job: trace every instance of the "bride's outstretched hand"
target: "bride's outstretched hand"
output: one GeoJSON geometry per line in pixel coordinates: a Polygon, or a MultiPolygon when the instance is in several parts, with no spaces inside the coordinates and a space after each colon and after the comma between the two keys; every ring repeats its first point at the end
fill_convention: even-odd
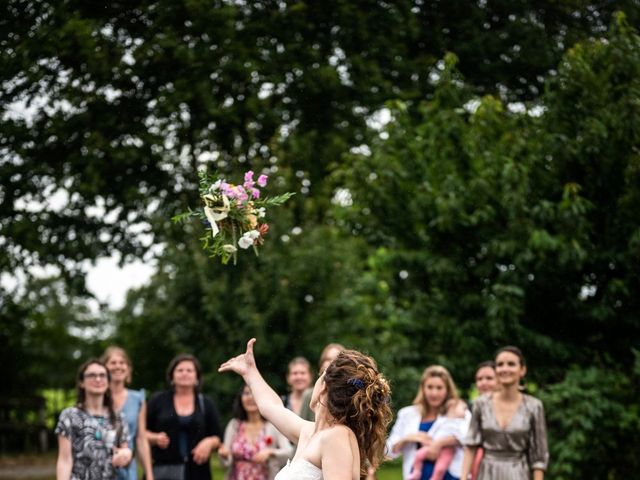
{"type": "Polygon", "coordinates": [[[253,352],[253,345],[257,340],[253,338],[247,342],[246,352],[230,359],[221,365],[218,370],[220,372],[232,371],[244,377],[249,371],[256,368],[255,360],[253,352]]]}

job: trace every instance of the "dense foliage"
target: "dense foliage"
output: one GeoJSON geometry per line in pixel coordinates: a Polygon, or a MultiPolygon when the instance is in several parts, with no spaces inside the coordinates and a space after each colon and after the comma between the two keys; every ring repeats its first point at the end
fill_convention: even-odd
{"type": "Polygon", "coordinates": [[[476,364],[506,342],[520,345],[528,356],[531,382],[545,401],[550,429],[553,478],[624,478],[638,469],[636,457],[614,446],[636,444],[640,415],[634,401],[638,396],[640,249],[640,40],[634,29],[640,9],[636,1],[615,2],[627,14],[613,18],[613,2],[540,2],[330,1],[326,2],[171,0],[116,2],[98,6],[90,2],[10,0],[0,6],[0,63],[2,67],[0,145],[0,275],[29,275],[35,266],[55,266],[60,278],[30,278],[15,290],[0,284],[1,359],[11,372],[2,392],[28,392],[43,386],[69,386],[76,363],[114,340],[126,347],[135,360],[135,385],[160,389],[166,364],[179,350],[197,353],[207,371],[205,386],[226,406],[239,380],[214,373],[217,365],[253,335],[258,337],[257,355],[270,380],[282,390],[286,360],[301,353],[314,361],[325,343],[336,340],[373,353],[394,384],[396,407],[411,401],[422,367],[434,361],[448,366],[466,391],[476,364]],[[259,258],[243,257],[233,269],[210,261],[199,245],[202,224],[171,225],[170,217],[198,201],[196,168],[204,166],[235,176],[248,169],[271,175],[273,195],[295,189],[297,195],[271,217],[271,231],[259,258]],[[116,252],[125,260],[143,257],[158,268],[148,285],[130,292],[124,309],[91,314],[82,275],[92,260],[116,252]]]}

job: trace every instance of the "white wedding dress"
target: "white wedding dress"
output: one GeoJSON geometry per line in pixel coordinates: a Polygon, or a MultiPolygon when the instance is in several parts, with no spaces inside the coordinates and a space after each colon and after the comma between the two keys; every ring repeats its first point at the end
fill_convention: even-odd
{"type": "Polygon", "coordinates": [[[304,459],[300,458],[292,462],[288,461],[286,465],[276,476],[274,480],[322,480],[322,471],[312,463],[304,459]]]}

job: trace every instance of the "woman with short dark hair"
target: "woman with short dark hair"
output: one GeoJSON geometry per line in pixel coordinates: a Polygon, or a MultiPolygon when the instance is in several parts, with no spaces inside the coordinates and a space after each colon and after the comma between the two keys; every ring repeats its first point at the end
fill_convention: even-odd
{"type": "Polygon", "coordinates": [[[155,480],[174,479],[179,477],[183,480],[211,480],[209,464],[210,455],[219,447],[222,434],[218,413],[213,401],[199,392],[202,382],[200,362],[192,355],[182,354],[172,359],[167,370],[168,389],[153,395],[148,402],[147,411],[147,438],[152,446],[153,472],[155,480]]]}

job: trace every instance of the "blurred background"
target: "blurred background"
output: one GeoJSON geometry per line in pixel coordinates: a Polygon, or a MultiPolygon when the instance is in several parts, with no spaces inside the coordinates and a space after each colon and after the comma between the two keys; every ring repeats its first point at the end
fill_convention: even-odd
{"type": "Polygon", "coordinates": [[[551,479],[632,479],[640,467],[634,446],[640,443],[640,144],[640,3],[636,0],[383,1],[137,0],[103,2],[7,0],[0,5],[0,180],[0,451],[5,464],[20,455],[56,450],[52,428],[60,410],[74,401],[74,375],[79,363],[115,343],[127,349],[134,363],[133,387],[154,391],[163,387],[164,370],[174,353],[194,352],[206,370],[204,390],[215,398],[225,419],[240,379],[216,374],[217,365],[243,348],[247,337],[258,337],[257,358],[270,382],[284,394],[287,361],[302,354],[315,364],[324,344],[335,341],[373,354],[392,383],[395,409],[412,402],[423,367],[436,362],[449,368],[464,397],[470,398],[475,366],[504,344],[518,344],[529,360],[528,389],[545,402],[551,449],[551,479]],[[285,206],[269,211],[270,232],[258,258],[244,251],[236,266],[224,266],[201,250],[202,223],[171,224],[170,217],[199,203],[197,171],[204,168],[240,182],[246,169],[270,176],[269,193],[297,192],[285,206]]]}

